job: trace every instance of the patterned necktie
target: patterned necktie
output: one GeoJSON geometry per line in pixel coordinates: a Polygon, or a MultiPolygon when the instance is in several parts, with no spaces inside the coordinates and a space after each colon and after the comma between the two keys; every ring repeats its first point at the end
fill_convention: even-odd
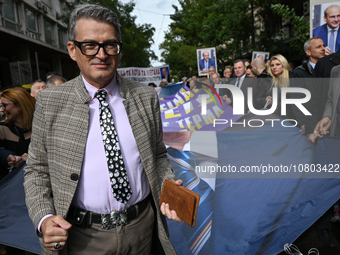
{"type": "Polygon", "coordinates": [[[107,93],[106,90],[98,90],[94,96],[99,100],[100,106],[100,123],[103,139],[109,172],[110,180],[114,198],[118,201],[122,203],[126,204],[131,197],[132,193],[121,152],[117,134],[114,124],[111,112],[108,104],[106,101],[106,97],[107,93]]]}
{"type": "MultiPolygon", "coordinates": [[[[199,165],[201,161],[208,161],[207,157],[202,156],[190,151],[181,151],[168,146],[168,156],[174,172],[177,178],[183,180],[183,186],[199,194],[200,194],[200,199],[195,226],[192,228],[185,224],[181,224],[181,232],[183,233],[186,240],[186,246],[182,239],[180,242],[184,247],[180,247],[182,250],[182,254],[191,254],[195,255],[204,254],[211,254],[212,242],[210,239],[212,227],[213,208],[212,204],[214,200],[214,192],[206,182],[195,175],[195,167],[199,165]]],[[[168,225],[173,227],[179,231],[178,225],[168,220],[168,225]]]]}
{"type": "Polygon", "coordinates": [[[335,46],[334,39],[334,32],[336,31],[332,30],[331,31],[329,43],[329,46],[330,50],[334,53],[335,51],[335,49],[334,44],[335,46]]]}

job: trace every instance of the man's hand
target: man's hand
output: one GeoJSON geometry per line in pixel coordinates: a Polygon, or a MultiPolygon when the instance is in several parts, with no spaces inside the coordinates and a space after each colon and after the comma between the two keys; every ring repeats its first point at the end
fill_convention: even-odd
{"type": "Polygon", "coordinates": [[[330,127],[332,122],[330,118],[329,117],[325,117],[319,121],[316,126],[314,130],[314,133],[309,134],[308,137],[308,141],[309,141],[314,144],[315,144],[315,142],[316,138],[322,135],[325,135],[329,133],[329,131],[328,131],[330,127]]]}
{"type": "Polygon", "coordinates": [[[272,97],[271,96],[267,96],[265,100],[267,102],[269,99],[268,105],[272,105],[272,97]]]}
{"type": "Polygon", "coordinates": [[[300,131],[303,136],[305,133],[305,125],[303,125],[302,124],[301,129],[300,131]]]}
{"type": "Polygon", "coordinates": [[[223,102],[224,100],[229,106],[231,103],[231,99],[227,96],[229,95],[223,95],[222,98],[223,102]]]}
{"type": "Polygon", "coordinates": [[[316,138],[320,136],[318,133],[312,133],[307,136],[308,137],[308,141],[312,143],[312,144],[316,144],[315,143],[316,138]]]}
{"type": "MultiPolygon", "coordinates": [[[[161,211],[163,215],[170,219],[174,220],[176,222],[181,223],[182,221],[177,215],[177,214],[174,210],[170,210],[169,205],[170,204],[162,203],[161,207],[161,211]]],[[[175,181],[176,185],[181,186],[183,185],[183,181],[179,179],[175,181]]]]}
{"type": "MultiPolygon", "coordinates": [[[[15,168],[20,166],[27,160],[27,156],[24,157],[24,158],[22,156],[18,156],[10,154],[7,158],[8,165],[12,167],[16,167],[15,168]]],[[[25,154],[22,155],[24,156],[26,154],[27,155],[26,152],[25,154]]]]}
{"type": "Polygon", "coordinates": [[[327,47],[329,46],[325,47],[325,55],[328,55],[333,54],[333,53],[329,47],[327,47]]]}
{"type": "Polygon", "coordinates": [[[329,117],[325,117],[319,121],[315,128],[316,131],[319,132],[320,135],[325,135],[329,133],[329,131],[328,131],[331,125],[332,121],[329,117]]]}
{"type": "Polygon", "coordinates": [[[59,216],[52,216],[47,218],[42,222],[41,227],[41,231],[43,235],[44,242],[46,249],[54,251],[55,250],[61,250],[65,246],[68,236],[68,230],[73,226],[68,222],[63,218],[64,217],[57,215],[59,216]],[[59,242],[61,246],[62,247],[58,249],[54,249],[54,247],[57,242],[59,242]]]}

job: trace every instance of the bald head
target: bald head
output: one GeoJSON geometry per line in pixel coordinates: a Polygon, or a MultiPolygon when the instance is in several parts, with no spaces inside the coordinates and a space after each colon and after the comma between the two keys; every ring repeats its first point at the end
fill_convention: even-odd
{"type": "Polygon", "coordinates": [[[209,52],[208,51],[204,51],[203,53],[203,57],[207,62],[209,59],[209,52]]]}
{"type": "Polygon", "coordinates": [[[265,63],[262,56],[261,55],[262,59],[260,58],[255,58],[252,63],[253,66],[253,64],[261,68],[265,68],[265,63]]]}
{"type": "Polygon", "coordinates": [[[261,74],[266,68],[264,60],[260,58],[255,58],[252,62],[251,67],[252,65],[251,71],[257,76],[261,74]]]}

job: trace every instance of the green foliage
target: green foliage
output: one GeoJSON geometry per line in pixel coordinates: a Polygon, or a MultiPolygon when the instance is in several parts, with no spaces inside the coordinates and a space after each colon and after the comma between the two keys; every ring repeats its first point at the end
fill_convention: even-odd
{"type": "MultiPolygon", "coordinates": [[[[159,47],[165,50],[162,60],[170,65],[171,69],[189,75],[197,74],[197,64],[196,53],[192,49],[193,55],[187,57],[184,63],[175,62],[182,58],[179,49],[185,45],[193,49],[198,49],[210,47],[216,47],[218,62],[218,70],[223,70],[226,65],[231,64],[235,58],[245,57],[249,58],[253,49],[258,50],[266,50],[272,42],[257,42],[254,37],[254,33],[257,28],[255,20],[260,16],[260,9],[268,15],[272,15],[270,8],[270,4],[278,0],[237,0],[223,0],[219,1],[207,0],[190,0],[192,1],[179,0],[181,10],[174,5],[175,13],[171,18],[174,22],[170,25],[169,30],[166,34],[165,40],[159,47]]],[[[267,36],[262,37],[267,39],[267,36]]]]}
{"type": "MultiPolygon", "coordinates": [[[[300,46],[304,44],[305,40],[306,42],[309,38],[309,24],[305,19],[303,16],[296,16],[294,8],[291,9],[287,6],[280,4],[272,4],[271,7],[275,14],[282,15],[284,19],[290,19],[294,33],[295,40],[291,40],[290,42],[290,46],[301,53],[304,54],[304,52],[303,47],[300,46]]],[[[289,36],[281,32],[282,37],[288,40],[289,36]]]]}
{"type": "Polygon", "coordinates": [[[135,25],[136,16],[131,15],[135,5],[132,1],[126,4],[124,4],[117,0],[75,0],[73,4],[64,9],[64,14],[62,18],[67,25],[69,21],[69,16],[75,5],[83,3],[97,3],[106,7],[116,13],[120,21],[123,45],[122,58],[120,62],[120,67],[147,67],[151,66],[151,60],[156,60],[158,59],[151,47],[154,42],[152,39],[156,29],[152,27],[151,24],[135,25]]]}
{"type": "Polygon", "coordinates": [[[280,53],[286,56],[297,56],[297,50],[301,51],[308,32],[308,25],[304,22],[303,17],[296,16],[294,11],[281,7],[282,12],[277,12],[280,0],[222,0],[218,1],[208,0],[179,0],[180,7],[172,6],[175,10],[175,14],[171,16],[172,22],[165,36],[165,40],[159,47],[164,50],[161,60],[170,65],[172,72],[187,76],[197,74],[197,62],[195,49],[216,47],[218,64],[218,68],[221,73],[226,65],[231,65],[236,58],[251,58],[252,51],[269,51],[271,55],[280,53]],[[294,33],[294,38],[290,38],[279,31],[282,15],[287,15],[291,19],[294,33]],[[182,54],[181,48],[185,48],[186,54],[185,58],[182,54]],[[278,7],[271,8],[272,4],[278,7]],[[192,55],[189,56],[190,51],[192,55]]]}

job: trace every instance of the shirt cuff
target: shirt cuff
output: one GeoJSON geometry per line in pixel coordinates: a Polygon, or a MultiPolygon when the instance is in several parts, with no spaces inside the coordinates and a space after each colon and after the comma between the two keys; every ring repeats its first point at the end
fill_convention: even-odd
{"type": "Polygon", "coordinates": [[[42,233],[40,229],[41,227],[42,222],[47,218],[53,216],[53,214],[49,214],[45,216],[44,216],[40,221],[38,225],[38,232],[41,233],[42,233]]]}

